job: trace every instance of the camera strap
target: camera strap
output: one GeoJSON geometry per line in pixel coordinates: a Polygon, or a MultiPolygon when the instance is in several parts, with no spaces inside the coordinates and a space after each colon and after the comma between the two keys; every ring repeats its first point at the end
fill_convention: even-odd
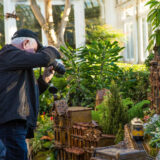
{"type": "Polygon", "coordinates": [[[39,73],[40,77],[42,72],[42,67],[40,67],[39,73]]]}

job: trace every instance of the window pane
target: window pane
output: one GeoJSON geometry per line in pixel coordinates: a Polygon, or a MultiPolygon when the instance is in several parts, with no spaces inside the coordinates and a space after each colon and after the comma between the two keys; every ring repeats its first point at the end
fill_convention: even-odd
{"type": "Polygon", "coordinates": [[[104,16],[104,4],[102,0],[87,0],[83,1],[85,2],[85,20],[86,26],[90,25],[91,24],[102,24],[104,19],[103,20],[104,16]]]}
{"type": "Polygon", "coordinates": [[[40,40],[41,42],[41,28],[32,11],[30,7],[31,6],[25,5],[16,5],[16,14],[17,14],[19,19],[17,21],[17,29],[19,29],[24,28],[29,29],[37,33],[40,40]]]}
{"type": "Polygon", "coordinates": [[[0,48],[5,44],[5,40],[4,31],[4,23],[3,10],[3,6],[0,2],[0,27],[1,25],[0,30],[0,48]]]}
{"type": "Polygon", "coordinates": [[[147,50],[146,50],[148,43],[148,36],[147,31],[148,33],[147,24],[148,26],[146,18],[142,18],[142,27],[143,41],[143,54],[145,59],[147,56],[147,50]]]}
{"type": "Polygon", "coordinates": [[[134,37],[133,28],[133,24],[131,23],[127,23],[126,26],[127,41],[126,47],[127,53],[127,58],[130,59],[134,58],[134,37]]]}
{"type": "MultiPolygon", "coordinates": [[[[69,17],[69,22],[67,24],[64,37],[66,43],[67,43],[74,48],[75,48],[75,35],[74,20],[74,13],[73,6],[71,6],[71,11],[69,17]]],[[[58,29],[62,18],[64,9],[64,5],[54,5],[53,8],[53,16],[55,29],[58,34],[58,29]]]]}

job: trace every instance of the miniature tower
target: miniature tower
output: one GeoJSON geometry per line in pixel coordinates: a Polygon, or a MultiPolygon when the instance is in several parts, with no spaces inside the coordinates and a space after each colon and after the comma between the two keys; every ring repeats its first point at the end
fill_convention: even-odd
{"type": "Polygon", "coordinates": [[[158,114],[160,113],[160,48],[158,47],[154,47],[154,51],[155,53],[154,58],[151,62],[150,73],[151,71],[150,76],[150,77],[149,81],[150,79],[151,90],[151,94],[149,98],[149,99],[151,102],[151,109],[155,109],[158,114]]]}

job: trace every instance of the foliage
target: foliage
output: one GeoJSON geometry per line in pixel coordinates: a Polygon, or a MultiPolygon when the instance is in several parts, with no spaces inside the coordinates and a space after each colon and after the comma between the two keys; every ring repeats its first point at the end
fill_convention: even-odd
{"type": "Polygon", "coordinates": [[[37,128],[34,134],[34,138],[32,139],[31,144],[33,149],[33,153],[35,156],[38,152],[43,151],[50,150],[52,152],[54,148],[54,137],[53,133],[54,135],[53,124],[53,117],[48,117],[48,116],[44,114],[39,116],[38,121],[37,128]]]}
{"type": "Polygon", "coordinates": [[[148,122],[149,121],[151,117],[153,117],[156,112],[155,109],[147,108],[143,111],[144,115],[143,121],[145,122],[148,122]]]}
{"type": "Polygon", "coordinates": [[[134,105],[133,99],[132,101],[131,98],[125,98],[127,99],[122,99],[122,102],[125,107],[129,109],[133,107],[134,105]]]}
{"type": "Polygon", "coordinates": [[[132,70],[134,72],[147,72],[148,71],[146,66],[142,64],[136,64],[122,63],[118,62],[117,65],[125,72],[132,70]]]}
{"type": "Polygon", "coordinates": [[[144,125],[145,131],[144,133],[146,137],[147,136],[149,135],[151,138],[150,143],[149,143],[151,147],[155,147],[158,148],[156,147],[160,148],[160,118],[159,116],[155,114],[151,119],[150,122],[149,122],[144,125]]]}
{"type": "Polygon", "coordinates": [[[159,31],[160,23],[160,2],[157,0],[150,0],[145,4],[148,5],[150,8],[150,12],[148,14],[147,21],[151,23],[153,32],[154,33],[150,36],[148,48],[149,50],[153,49],[153,46],[156,40],[156,45],[159,46],[160,44],[160,29],[159,31]]]}
{"type": "Polygon", "coordinates": [[[151,60],[152,61],[154,57],[154,53],[150,53],[146,59],[144,63],[145,63],[146,67],[149,69],[151,65],[150,64],[151,60]]]}
{"type": "MultiPolygon", "coordinates": [[[[65,63],[67,70],[65,77],[56,76],[55,75],[50,84],[50,86],[52,85],[58,88],[58,95],[65,98],[67,97],[70,106],[71,105],[79,105],[88,106],[86,105],[94,106],[96,92],[98,88],[109,88],[110,83],[112,79],[114,79],[120,89],[121,94],[123,99],[129,98],[132,99],[134,104],[139,102],[145,99],[147,99],[147,95],[149,88],[149,73],[144,65],[134,65],[122,63],[114,63],[118,66],[114,68],[113,73],[111,72],[110,74],[104,75],[106,79],[103,81],[98,82],[98,77],[93,77],[89,71],[86,71],[88,70],[84,68],[80,70],[79,71],[79,66],[80,62],[77,61],[77,55],[75,50],[71,50],[69,54],[71,57],[66,60],[65,63]],[[82,78],[82,75],[86,75],[87,74],[83,72],[89,72],[88,76],[83,76],[82,78]],[[90,78],[89,74],[92,76],[90,78]],[[81,74],[78,72],[81,71],[81,74]]],[[[40,97],[40,113],[46,112],[46,113],[50,111],[53,105],[54,101],[53,95],[48,92],[48,90],[47,89],[40,97]]],[[[35,72],[37,79],[39,76],[39,70],[37,69],[36,68],[35,72]]],[[[97,73],[98,75],[98,71],[94,71],[97,73]]],[[[68,49],[67,52],[69,52],[68,49]]]]}
{"type": "Polygon", "coordinates": [[[120,125],[118,130],[118,134],[117,132],[115,141],[116,145],[118,143],[124,139],[124,130],[121,124],[120,125]]]}
{"type": "Polygon", "coordinates": [[[67,48],[61,47],[61,50],[65,56],[63,60],[67,70],[66,72],[67,86],[65,89],[67,89],[67,95],[69,102],[70,105],[81,105],[79,106],[93,105],[96,92],[99,89],[101,89],[107,86],[116,74],[118,71],[118,67],[115,62],[118,62],[120,58],[122,58],[119,54],[119,53],[123,48],[119,46],[117,41],[116,41],[112,43],[109,41],[97,41],[99,40],[91,42],[92,43],[88,45],[86,45],[86,47],[78,49],[78,50],[73,49],[70,47],[67,48]]]}
{"type": "Polygon", "coordinates": [[[123,99],[128,98],[132,99],[135,102],[133,103],[137,103],[145,99],[147,99],[147,95],[149,91],[150,93],[149,82],[149,74],[150,74],[146,67],[143,65],[132,65],[123,63],[117,64],[120,67],[121,71],[122,72],[117,72],[120,74],[117,74],[115,78],[114,78],[116,82],[120,88],[120,90],[122,93],[122,95],[123,99]]]}
{"type": "Polygon", "coordinates": [[[119,43],[119,44],[123,45],[124,40],[125,42],[124,34],[120,31],[115,29],[111,26],[104,24],[106,25],[94,25],[93,24],[89,25],[86,29],[87,32],[86,43],[89,44],[93,41],[101,40],[106,41],[106,40],[111,42],[118,41],[119,43]]]}
{"type": "Polygon", "coordinates": [[[126,109],[127,107],[128,111],[128,119],[129,121],[136,117],[141,118],[143,118],[145,113],[149,110],[148,107],[148,106],[150,103],[150,101],[146,100],[141,101],[135,104],[134,103],[132,99],[128,98],[124,99],[122,99],[122,102],[126,109]]]}
{"type": "Polygon", "coordinates": [[[144,100],[132,106],[128,111],[128,116],[129,120],[131,120],[136,117],[141,118],[145,117],[144,116],[143,108],[146,104],[148,106],[149,103],[150,105],[150,101],[146,100],[144,100]]]}
{"type": "Polygon", "coordinates": [[[54,153],[50,151],[42,151],[38,152],[36,156],[35,156],[33,160],[55,160],[54,153]]]}
{"type": "Polygon", "coordinates": [[[123,106],[125,105],[123,105],[119,90],[118,86],[113,82],[111,84],[110,90],[111,94],[109,95],[108,102],[108,113],[107,124],[107,128],[106,133],[112,134],[116,134],[117,133],[120,126],[120,125],[124,126],[127,123],[128,119],[127,111],[126,107],[123,106]]]}
{"type": "MultiPolygon", "coordinates": [[[[53,95],[50,93],[49,93],[48,89],[43,93],[41,94],[39,98],[40,103],[40,107],[39,111],[41,115],[43,112],[48,113],[51,109],[53,105],[54,99],[53,95]]],[[[40,70],[39,69],[35,69],[34,72],[36,79],[38,79],[40,75],[40,70]]],[[[51,83],[51,85],[53,81],[52,79],[51,83]]],[[[42,71],[43,73],[43,68],[42,71]]]]}
{"type": "MultiPolygon", "coordinates": [[[[104,101],[98,106],[96,107],[98,111],[92,111],[92,115],[94,120],[98,121],[98,122],[102,129],[104,133],[111,134],[112,134],[116,135],[117,133],[118,132],[119,136],[118,135],[116,136],[119,137],[121,133],[122,132],[120,128],[121,126],[123,129],[124,124],[126,124],[128,120],[127,109],[123,104],[122,101],[120,94],[119,89],[116,84],[112,81],[110,88],[110,93],[106,94],[108,95],[104,97],[104,101]],[[118,131],[119,130],[119,133],[118,131]]],[[[118,141],[119,138],[117,138],[117,143],[118,141]]]]}
{"type": "Polygon", "coordinates": [[[108,98],[109,98],[107,94],[104,98],[103,102],[99,105],[97,106],[96,107],[97,110],[96,111],[92,111],[92,119],[98,122],[99,125],[102,129],[104,133],[106,132],[107,128],[108,111],[108,98]]]}
{"type": "Polygon", "coordinates": [[[39,99],[40,101],[40,108],[39,111],[41,115],[43,112],[49,113],[51,110],[53,106],[54,100],[54,98],[52,94],[47,90],[45,92],[41,94],[39,99]]]}

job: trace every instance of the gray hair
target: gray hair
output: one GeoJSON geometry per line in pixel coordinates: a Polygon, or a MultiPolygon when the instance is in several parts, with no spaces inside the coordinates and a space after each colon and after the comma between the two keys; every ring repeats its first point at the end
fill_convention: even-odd
{"type": "Polygon", "coordinates": [[[37,43],[35,39],[34,38],[26,37],[16,37],[18,38],[14,38],[11,42],[11,44],[12,44],[16,45],[21,43],[25,40],[29,40],[30,45],[31,44],[36,42],[37,43]]]}

